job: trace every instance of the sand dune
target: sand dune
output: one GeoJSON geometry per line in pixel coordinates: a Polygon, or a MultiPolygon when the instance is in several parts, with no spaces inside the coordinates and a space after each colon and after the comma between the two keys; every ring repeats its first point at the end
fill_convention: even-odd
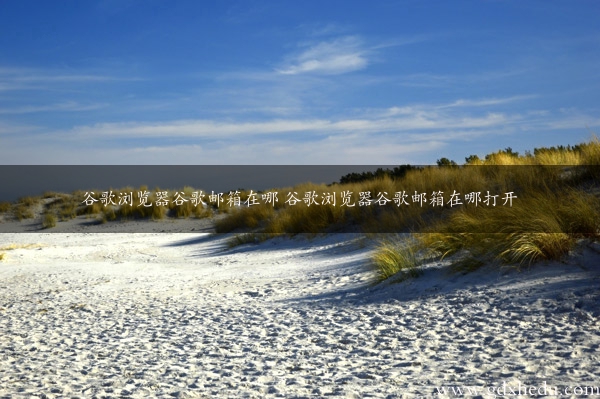
{"type": "Polygon", "coordinates": [[[279,240],[227,249],[226,237],[203,234],[85,234],[35,233],[0,235],[0,248],[13,244],[0,267],[0,398],[42,397],[345,397],[460,397],[451,390],[465,386],[480,391],[465,396],[491,397],[498,389],[522,386],[573,388],[600,385],[600,257],[594,248],[584,248],[566,263],[541,265],[522,272],[486,268],[465,276],[448,274],[443,263],[430,264],[421,278],[400,284],[371,285],[373,276],[367,261],[372,245],[357,235],[341,234],[315,238],[279,240]]]}

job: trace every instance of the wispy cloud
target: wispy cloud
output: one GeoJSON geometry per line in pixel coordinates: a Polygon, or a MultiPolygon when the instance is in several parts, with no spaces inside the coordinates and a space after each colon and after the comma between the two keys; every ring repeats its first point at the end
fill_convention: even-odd
{"type": "Polygon", "coordinates": [[[322,37],[336,35],[341,35],[347,33],[349,29],[348,27],[341,25],[337,23],[333,23],[319,24],[312,23],[310,24],[304,24],[299,26],[298,29],[305,32],[307,36],[314,37],[322,37]]]}
{"type": "Polygon", "coordinates": [[[330,75],[341,74],[363,69],[368,65],[368,61],[366,57],[366,50],[363,46],[362,42],[355,36],[348,36],[329,41],[323,41],[312,45],[300,53],[289,58],[282,68],[278,69],[277,72],[284,75],[294,75],[308,73],[325,74],[330,75]]]}
{"type": "Polygon", "coordinates": [[[535,69],[528,67],[514,68],[503,70],[492,70],[463,74],[445,74],[423,73],[413,73],[395,77],[394,82],[395,84],[406,87],[413,87],[417,88],[422,87],[440,87],[459,86],[461,87],[466,85],[481,84],[486,82],[507,80],[515,77],[524,75],[533,71],[535,69]]]}
{"type": "Polygon", "coordinates": [[[90,104],[86,105],[75,102],[64,102],[54,104],[38,106],[26,106],[7,108],[0,108],[0,114],[23,114],[43,112],[78,112],[94,110],[106,107],[106,104],[90,104]]]}
{"type": "Polygon", "coordinates": [[[418,163],[421,155],[435,152],[448,144],[442,140],[420,140],[416,142],[408,142],[402,137],[390,137],[386,140],[374,140],[358,136],[349,135],[345,137],[322,137],[315,141],[295,143],[292,147],[287,140],[273,138],[269,140],[202,144],[151,145],[127,147],[119,146],[104,147],[96,151],[75,151],[73,146],[58,142],[42,143],[36,142],[26,147],[17,145],[10,151],[0,145],[0,159],[9,164],[67,164],[73,165],[84,164],[126,164],[149,165],[165,164],[182,165],[186,164],[231,165],[257,164],[268,165],[303,164],[322,165],[402,163],[418,163]],[[265,148],[269,148],[268,156],[265,156],[265,148]]]}
{"type": "MultiPolygon", "coordinates": [[[[455,148],[458,142],[466,143],[499,136],[541,130],[559,133],[565,129],[580,129],[582,139],[587,134],[586,125],[590,128],[600,126],[600,120],[572,110],[567,112],[540,116],[540,112],[518,114],[489,112],[475,113],[474,109],[464,110],[457,108],[440,109],[433,106],[429,108],[420,105],[403,107],[401,112],[389,117],[381,110],[373,110],[359,118],[319,119],[308,120],[294,119],[272,119],[259,122],[204,120],[184,120],[159,123],[141,122],[99,124],[52,131],[36,127],[0,125],[0,159],[7,164],[35,163],[40,164],[171,164],[386,164],[433,162],[442,154],[449,156],[464,156],[463,152],[455,148]],[[265,158],[265,148],[269,148],[269,156],[265,158]],[[454,147],[454,155],[447,151],[454,147]]],[[[489,151],[497,149],[491,140],[489,151]]]]}
{"type": "Polygon", "coordinates": [[[432,40],[441,37],[441,35],[425,34],[419,34],[421,35],[416,35],[400,37],[389,39],[384,42],[375,45],[370,48],[375,50],[387,48],[392,47],[404,46],[423,42],[432,40]]]}
{"type": "MultiPolygon", "coordinates": [[[[413,104],[405,106],[396,106],[390,107],[378,113],[380,118],[388,117],[407,116],[411,115],[431,119],[441,119],[444,115],[448,116],[453,114],[447,113],[446,109],[458,109],[462,108],[467,110],[462,112],[473,112],[480,108],[486,108],[495,109],[490,107],[528,100],[539,96],[532,94],[530,95],[519,95],[507,97],[488,98],[480,99],[459,99],[448,103],[438,104],[413,104]]],[[[497,114],[499,111],[490,111],[497,114]]],[[[455,116],[457,111],[452,111],[455,116]]],[[[377,111],[369,110],[372,113],[377,111]]]]}
{"type": "Polygon", "coordinates": [[[30,74],[25,74],[21,75],[17,75],[10,78],[16,82],[26,82],[24,83],[33,82],[37,83],[40,82],[56,82],[60,83],[65,82],[96,82],[113,81],[130,80],[128,79],[98,75],[86,75],[72,74],[68,75],[30,74]]]}
{"type": "Polygon", "coordinates": [[[600,118],[591,116],[581,115],[565,115],[564,117],[556,118],[549,118],[545,116],[535,121],[533,121],[525,127],[528,130],[565,130],[582,129],[580,130],[589,129],[598,129],[600,126],[600,118]]]}
{"type": "Polygon", "coordinates": [[[438,108],[444,108],[467,107],[483,107],[487,106],[496,105],[507,104],[525,100],[532,99],[538,97],[537,95],[519,95],[515,96],[500,98],[476,99],[460,99],[455,101],[451,103],[438,106],[438,108]]]}
{"type": "Polygon", "coordinates": [[[107,123],[76,127],[69,131],[67,136],[85,138],[95,137],[142,138],[187,138],[220,139],[255,136],[274,135],[283,135],[297,133],[324,135],[345,135],[349,133],[373,133],[400,132],[424,130],[469,129],[495,126],[512,122],[514,118],[498,113],[490,113],[480,116],[452,116],[431,112],[420,111],[414,114],[383,118],[368,118],[356,119],[348,118],[335,120],[323,119],[304,120],[300,119],[279,119],[260,122],[226,122],[210,120],[186,120],[157,123],[131,122],[127,123],[107,123]]]}
{"type": "MultiPolygon", "coordinates": [[[[29,134],[33,134],[44,131],[44,129],[40,127],[31,125],[20,125],[12,124],[0,121],[0,138],[17,137],[22,138],[29,134]]],[[[0,147],[2,147],[1,143],[0,147]]]]}
{"type": "MultiPolygon", "coordinates": [[[[367,45],[360,36],[342,36],[329,40],[325,40],[315,43],[303,44],[304,50],[288,56],[282,67],[276,70],[279,74],[288,75],[294,75],[311,73],[329,75],[342,74],[364,69],[373,61],[368,58],[379,50],[393,47],[404,46],[431,40],[437,36],[429,34],[423,34],[392,38],[379,43],[367,45]]],[[[312,32],[312,36],[323,36],[342,31],[337,25],[326,25],[312,32]]]]}
{"type": "Polygon", "coordinates": [[[9,88],[14,87],[16,90],[22,88],[21,84],[28,84],[33,83],[37,84],[50,83],[75,83],[121,81],[138,81],[142,79],[135,77],[124,77],[99,74],[82,73],[60,70],[49,70],[25,68],[0,67],[0,87],[4,86],[9,88]]]}

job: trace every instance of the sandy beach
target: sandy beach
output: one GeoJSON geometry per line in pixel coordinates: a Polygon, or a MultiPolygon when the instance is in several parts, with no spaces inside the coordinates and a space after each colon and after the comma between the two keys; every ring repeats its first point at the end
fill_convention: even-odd
{"type": "Polygon", "coordinates": [[[532,397],[544,397],[542,387],[555,387],[563,397],[579,397],[577,387],[600,387],[600,246],[584,245],[564,263],[540,264],[522,271],[485,267],[468,275],[449,275],[445,263],[430,263],[420,278],[395,284],[373,284],[374,275],[369,263],[372,241],[356,234],[334,234],[312,238],[273,239],[257,245],[244,245],[229,249],[226,244],[230,236],[201,233],[111,233],[32,233],[0,235],[0,248],[9,248],[0,265],[0,398],[182,397],[337,397],[344,398],[481,397],[508,396],[519,387],[537,389],[532,397]]]}
{"type": "Polygon", "coordinates": [[[600,1],[497,0],[463,1],[306,1],[90,0],[86,1],[0,0],[0,399],[229,398],[600,399],[600,23],[600,1]]]}

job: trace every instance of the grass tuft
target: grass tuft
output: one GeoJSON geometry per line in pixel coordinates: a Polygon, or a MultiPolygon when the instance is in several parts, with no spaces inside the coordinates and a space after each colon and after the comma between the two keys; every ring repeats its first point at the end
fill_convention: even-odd
{"type": "Polygon", "coordinates": [[[578,238],[599,239],[600,205],[595,196],[572,189],[561,192],[540,192],[523,199],[519,207],[500,207],[489,213],[481,209],[469,210],[465,208],[452,214],[446,221],[436,225],[430,229],[430,233],[421,235],[418,241],[442,259],[462,252],[463,256],[458,258],[455,265],[460,269],[465,262],[469,263],[467,269],[473,270],[476,264],[497,261],[518,266],[527,265],[543,260],[560,260],[571,252],[578,238]]]}
{"type": "Polygon", "coordinates": [[[510,234],[503,238],[500,248],[502,251],[496,256],[506,263],[512,264],[516,264],[520,266],[526,263],[530,265],[534,262],[541,260],[559,260],[566,256],[573,247],[575,243],[574,237],[565,233],[524,233],[520,234],[510,234]]]}
{"type": "Polygon", "coordinates": [[[217,221],[215,227],[217,233],[225,233],[243,229],[252,229],[258,227],[261,222],[269,219],[274,216],[275,212],[272,207],[262,204],[233,210],[224,218],[217,221]]]}
{"type": "Polygon", "coordinates": [[[11,203],[9,202],[0,202],[0,213],[4,213],[8,212],[11,208],[11,203]]]}
{"type": "Polygon", "coordinates": [[[101,203],[97,202],[89,206],[79,206],[76,212],[78,216],[79,215],[97,215],[102,213],[103,211],[103,206],[101,203]]]}
{"type": "Polygon", "coordinates": [[[378,276],[378,280],[382,281],[392,277],[398,282],[410,278],[417,277],[420,273],[419,267],[422,261],[419,255],[419,247],[416,243],[396,238],[397,239],[387,239],[382,242],[374,253],[371,259],[378,276]]]}
{"type": "Polygon", "coordinates": [[[49,212],[46,212],[43,218],[42,225],[42,227],[45,229],[51,228],[56,226],[57,221],[56,217],[53,213],[49,212]]]}
{"type": "Polygon", "coordinates": [[[34,218],[34,214],[32,210],[26,206],[24,205],[19,205],[15,207],[13,211],[16,218],[20,221],[21,221],[25,219],[29,219],[34,218]]]}
{"type": "Polygon", "coordinates": [[[117,214],[112,206],[108,206],[103,209],[102,216],[102,220],[105,221],[113,221],[117,219],[117,214]]]}
{"type": "Polygon", "coordinates": [[[26,196],[27,197],[23,197],[19,198],[17,202],[27,207],[35,205],[40,202],[40,198],[36,197],[26,196]]]}

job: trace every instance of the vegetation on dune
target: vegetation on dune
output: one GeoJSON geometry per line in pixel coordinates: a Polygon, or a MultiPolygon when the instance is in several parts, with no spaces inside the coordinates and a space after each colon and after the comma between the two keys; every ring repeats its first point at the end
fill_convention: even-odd
{"type": "Polygon", "coordinates": [[[22,197],[17,200],[17,204],[18,203],[26,207],[29,207],[37,204],[40,200],[41,199],[37,197],[27,196],[26,197],[22,197]]]}
{"type": "Polygon", "coordinates": [[[56,217],[52,212],[48,212],[44,214],[42,222],[42,227],[45,229],[55,227],[57,222],[56,217]]]}
{"type": "Polygon", "coordinates": [[[51,201],[46,204],[46,211],[43,218],[49,217],[50,214],[62,221],[73,219],[78,215],[78,208],[79,204],[77,198],[66,194],[62,194],[51,192],[47,192],[42,197],[51,201]]]}
{"type": "Polygon", "coordinates": [[[20,221],[24,220],[25,219],[30,219],[34,217],[34,214],[32,210],[26,206],[22,205],[18,205],[14,207],[13,212],[15,217],[20,221]]]}
{"type": "Polygon", "coordinates": [[[11,203],[9,202],[0,202],[0,213],[4,213],[8,212],[11,208],[11,203]]]}
{"type": "Polygon", "coordinates": [[[369,171],[361,172],[360,173],[356,172],[350,173],[341,177],[339,183],[342,184],[354,183],[358,183],[366,181],[370,181],[376,179],[388,178],[397,179],[404,177],[409,171],[418,170],[418,168],[411,165],[406,164],[395,167],[393,169],[385,168],[387,169],[379,168],[373,172],[369,171]]]}
{"type": "Polygon", "coordinates": [[[101,222],[137,219],[148,219],[159,220],[167,217],[178,218],[204,218],[212,216],[216,207],[194,199],[194,195],[199,194],[190,187],[185,187],[181,190],[170,191],[157,188],[151,193],[145,185],[137,189],[130,187],[115,189],[87,191],[77,190],[70,194],[47,192],[38,197],[21,197],[14,204],[9,202],[0,202],[0,213],[6,213],[19,220],[35,218],[38,212],[42,212],[41,223],[44,228],[53,227],[58,221],[66,221],[81,216],[96,217],[101,222]],[[103,202],[100,198],[105,192],[111,195],[110,200],[103,202]],[[145,197],[144,201],[140,201],[140,197],[145,197]],[[89,198],[89,205],[84,202],[89,198]]]}
{"type": "Polygon", "coordinates": [[[568,168],[544,167],[473,169],[490,183],[502,188],[516,187],[520,194],[519,207],[497,207],[492,211],[479,207],[461,207],[449,213],[447,217],[418,230],[422,233],[411,235],[411,244],[383,241],[375,251],[372,260],[381,280],[404,271],[408,265],[419,265],[424,258],[433,256],[439,259],[451,258],[451,269],[455,271],[468,272],[487,264],[502,264],[520,267],[544,260],[561,260],[571,252],[580,239],[597,240],[600,235],[600,202],[593,192],[597,188],[598,168],[600,164],[600,143],[596,140],[572,147],[536,149],[533,155],[529,153],[521,156],[509,149],[486,156],[484,162],[473,156],[467,157],[467,164],[515,166],[534,165],[564,165],[568,168]],[[421,254],[415,259],[414,253],[421,254]],[[574,170],[570,166],[580,166],[574,170]]]}
{"type": "Polygon", "coordinates": [[[252,228],[258,227],[261,222],[265,220],[268,220],[274,216],[275,210],[267,204],[262,204],[254,206],[231,211],[227,217],[216,221],[215,226],[217,233],[225,233],[233,231],[241,227],[252,228]]]}
{"type": "MultiPolygon", "coordinates": [[[[346,229],[350,225],[356,225],[364,230],[386,232],[409,231],[421,230],[435,221],[445,220],[465,207],[457,207],[451,210],[447,202],[448,196],[479,192],[483,195],[513,192],[522,208],[530,196],[551,194],[556,191],[575,188],[594,171],[593,167],[576,169],[577,173],[565,178],[566,168],[548,167],[549,164],[561,165],[562,160],[574,161],[574,165],[589,165],[600,145],[595,141],[573,147],[554,151],[535,149],[542,159],[528,153],[522,156],[508,148],[489,155],[482,160],[475,156],[467,157],[468,164],[461,166],[446,158],[440,158],[437,167],[403,167],[394,179],[394,171],[380,168],[375,172],[353,173],[342,177],[335,186],[306,184],[277,191],[284,193],[294,193],[298,199],[293,206],[285,205],[275,209],[261,206],[242,207],[231,212],[227,218],[218,223],[217,232],[259,228],[262,232],[295,234],[301,232],[310,233],[335,230],[336,225],[346,229]],[[415,205],[413,195],[424,194],[429,203],[433,192],[444,194],[445,203],[438,207],[415,205]],[[399,206],[395,194],[404,189],[406,205],[399,206]],[[338,195],[335,204],[324,200],[327,194],[335,191],[338,195]],[[306,196],[316,193],[316,201],[309,204],[306,196]],[[360,201],[372,203],[367,206],[357,206],[360,201]],[[371,197],[363,198],[362,193],[369,193],[371,197]],[[387,204],[380,207],[379,199],[387,204]],[[345,205],[342,194],[347,194],[345,205]]],[[[500,196],[493,199],[498,210],[506,199],[500,196]]],[[[575,195],[561,196],[559,200],[575,200],[579,193],[575,195]]],[[[474,206],[466,208],[475,213],[484,211],[479,207],[474,206]]]]}
{"type": "Polygon", "coordinates": [[[395,168],[347,174],[331,185],[309,183],[258,193],[242,189],[223,194],[218,201],[208,200],[208,194],[200,198],[201,191],[188,187],[175,191],[156,188],[150,193],[147,187],[110,189],[112,204],[106,205],[98,199],[88,205],[82,204],[85,192],[75,192],[71,195],[46,193],[41,197],[22,197],[14,204],[0,203],[0,212],[12,212],[18,220],[33,217],[33,208],[45,199],[43,226],[48,228],[79,215],[96,215],[103,223],[114,220],[207,217],[217,213],[226,214],[214,222],[217,233],[236,233],[229,241],[230,246],[261,242],[276,236],[304,233],[312,234],[341,231],[387,233],[374,252],[372,261],[380,279],[403,279],[418,275],[420,265],[429,258],[449,259],[453,270],[467,272],[486,264],[529,265],[540,260],[560,260],[570,252],[580,239],[598,240],[600,224],[600,203],[598,199],[600,171],[600,141],[594,139],[575,146],[540,148],[520,154],[509,147],[484,156],[468,155],[463,166],[445,157],[438,159],[437,166],[420,166],[402,165],[395,168]],[[516,204],[506,206],[513,199],[516,204]]]}
{"type": "Polygon", "coordinates": [[[125,201],[118,202],[116,205],[105,206],[101,204],[99,206],[103,213],[103,218],[110,220],[150,219],[155,220],[160,220],[167,217],[180,218],[186,218],[190,217],[203,218],[211,216],[213,211],[207,204],[194,197],[198,195],[199,190],[195,190],[190,187],[185,187],[181,190],[165,190],[157,187],[152,192],[148,191],[147,187],[143,186],[138,189],[128,188],[114,191],[118,193],[126,193],[131,196],[125,201]]]}
{"type": "Polygon", "coordinates": [[[412,237],[408,238],[404,238],[394,235],[387,237],[380,242],[377,249],[373,254],[371,259],[376,269],[379,280],[385,280],[393,277],[395,282],[399,282],[412,277],[417,277],[420,273],[419,265],[426,259],[420,253],[422,250],[412,237]]]}
{"type": "Polygon", "coordinates": [[[600,159],[600,143],[595,139],[590,142],[568,147],[542,148],[521,155],[509,148],[479,158],[476,154],[465,158],[466,164],[461,166],[446,158],[439,158],[437,167],[406,167],[345,175],[336,186],[307,184],[277,191],[298,193],[300,200],[294,206],[284,205],[276,209],[256,206],[237,209],[217,223],[217,232],[248,231],[230,240],[232,246],[261,241],[278,234],[314,233],[353,229],[372,232],[413,232],[408,239],[391,239],[386,235],[373,254],[372,261],[380,279],[390,278],[401,279],[416,276],[424,258],[451,259],[451,269],[467,273],[489,263],[513,265],[519,267],[543,260],[560,260],[570,253],[579,239],[598,239],[600,224],[600,208],[597,196],[592,193],[598,183],[600,159]],[[355,204],[364,199],[360,193],[371,192],[371,203],[378,193],[386,193],[389,198],[400,189],[409,189],[409,203],[414,193],[426,193],[429,201],[433,192],[443,192],[447,196],[453,193],[513,193],[516,206],[503,206],[510,200],[501,196],[494,199],[496,206],[458,206],[452,209],[446,204],[437,208],[421,206],[399,206],[391,201],[384,206],[343,207],[339,197],[336,204],[307,203],[303,194],[319,193],[322,197],[331,191],[351,193],[346,199],[355,204]]]}

